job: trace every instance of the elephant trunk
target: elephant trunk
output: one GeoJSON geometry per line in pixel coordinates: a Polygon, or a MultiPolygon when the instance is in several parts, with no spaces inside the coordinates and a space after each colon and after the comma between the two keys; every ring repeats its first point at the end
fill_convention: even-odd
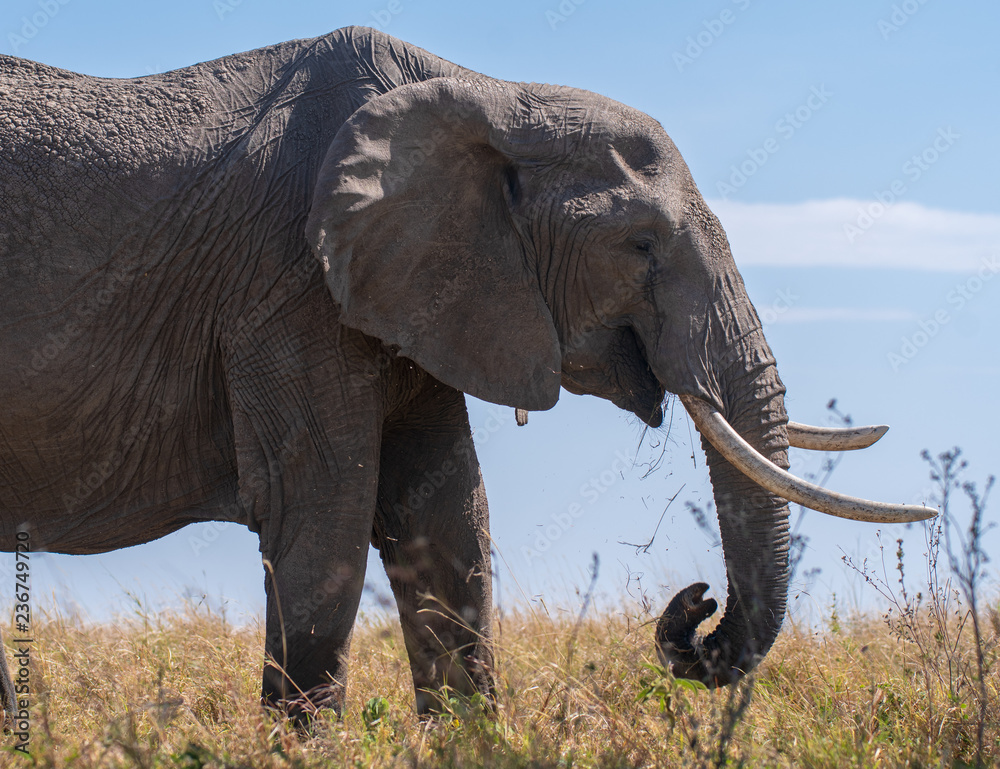
{"type": "MultiPolygon", "coordinates": [[[[753,669],[774,642],[784,617],[789,576],[789,514],[786,501],[754,483],[728,461],[703,437],[716,503],[728,577],[728,594],[725,612],[717,628],[701,640],[694,639],[697,625],[717,609],[716,601],[702,598],[708,586],[701,582],[690,586],[675,596],[659,620],[656,631],[657,650],[661,660],[678,677],[699,680],[712,687],[732,683],[753,669]]],[[[753,354],[768,351],[761,335],[760,346],[750,353],[758,364],[746,366],[746,358],[730,368],[720,380],[724,393],[726,417],[732,427],[773,464],[788,469],[788,442],[782,385],[770,354],[753,354]]]]}

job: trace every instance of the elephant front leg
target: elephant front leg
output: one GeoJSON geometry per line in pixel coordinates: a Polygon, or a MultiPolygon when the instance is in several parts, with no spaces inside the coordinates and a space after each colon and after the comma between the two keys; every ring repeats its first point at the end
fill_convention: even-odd
{"type": "Polygon", "coordinates": [[[415,687],[417,711],[421,713],[436,711],[445,688],[467,695],[479,693],[493,701],[492,601],[490,547],[487,503],[462,393],[431,380],[406,410],[385,426],[381,455],[378,502],[372,538],[382,557],[396,600],[415,687]]]}
{"type": "Polygon", "coordinates": [[[322,706],[343,712],[351,634],[361,596],[376,502],[383,407],[377,393],[367,340],[354,332],[337,330],[325,292],[319,285],[314,293],[319,305],[287,303],[303,313],[268,325],[257,337],[241,339],[227,374],[232,411],[241,507],[248,527],[259,533],[261,554],[265,563],[266,615],[266,661],[262,685],[264,704],[281,708],[302,721],[322,706]],[[262,332],[271,329],[299,329],[295,343],[262,332]]]}
{"type": "MultiPolygon", "coordinates": [[[[314,431],[315,413],[282,431],[286,438],[279,456],[271,459],[268,473],[241,473],[242,492],[258,502],[251,506],[251,524],[259,527],[265,572],[266,608],[265,666],[261,694],[264,704],[282,708],[297,720],[305,720],[319,708],[331,707],[341,714],[345,701],[351,635],[363,589],[377,491],[379,434],[377,427],[366,427],[364,420],[338,431],[314,431]],[[325,439],[318,446],[314,436],[325,439]],[[328,440],[331,434],[341,439],[328,440]]],[[[237,435],[241,435],[241,420],[237,420],[237,435]]]]}
{"type": "Polygon", "coordinates": [[[324,509],[298,521],[294,532],[286,532],[282,539],[283,547],[264,554],[266,599],[266,662],[263,676],[262,697],[265,704],[282,708],[298,721],[310,717],[320,708],[331,707],[339,713],[344,712],[351,634],[364,584],[370,520],[352,520],[340,512],[324,509]]]}

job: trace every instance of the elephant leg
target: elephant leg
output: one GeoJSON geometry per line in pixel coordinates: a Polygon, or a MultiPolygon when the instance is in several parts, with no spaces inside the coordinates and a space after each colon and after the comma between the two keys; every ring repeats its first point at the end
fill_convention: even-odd
{"type": "Polygon", "coordinates": [[[439,693],[446,687],[469,696],[477,691],[493,701],[492,588],[487,501],[462,393],[429,378],[426,386],[401,414],[397,414],[385,425],[381,454],[378,505],[371,539],[379,550],[396,599],[416,692],[417,712],[435,711],[439,693]]]}
{"type": "MultiPolygon", "coordinates": [[[[330,707],[341,714],[345,703],[351,635],[364,583],[371,516],[352,516],[338,504],[312,507],[308,514],[287,514],[280,537],[262,552],[265,562],[266,618],[266,662],[263,676],[262,699],[268,705],[281,707],[298,720],[311,716],[317,708],[330,707]]],[[[337,501],[338,491],[332,488],[327,499],[337,501]]]]}
{"type": "Polygon", "coordinates": [[[258,533],[265,567],[267,660],[263,674],[262,699],[266,705],[282,707],[295,719],[306,721],[318,706],[343,711],[351,633],[362,591],[377,494],[379,450],[384,411],[375,381],[370,345],[356,332],[336,327],[332,304],[317,285],[317,307],[304,302],[303,313],[272,322],[267,327],[298,332],[291,343],[262,333],[241,346],[227,374],[232,408],[241,505],[250,528],[258,533]]]}

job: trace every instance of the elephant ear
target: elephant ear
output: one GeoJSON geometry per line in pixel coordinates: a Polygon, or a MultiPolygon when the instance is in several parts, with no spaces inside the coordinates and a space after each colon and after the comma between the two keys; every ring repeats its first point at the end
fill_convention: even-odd
{"type": "Polygon", "coordinates": [[[519,226],[520,178],[531,161],[530,131],[514,129],[523,122],[520,86],[489,81],[466,81],[442,78],[400,87],[368,101],[342,126],[329,148],[319,175],[305,234],[324,266],[327,285],[341,310],[341,322],[392,345],[439,380],[483,400],[530,410],[551,409],[559,396],[561,356],[557,332],[529,260],[519,226]]]}

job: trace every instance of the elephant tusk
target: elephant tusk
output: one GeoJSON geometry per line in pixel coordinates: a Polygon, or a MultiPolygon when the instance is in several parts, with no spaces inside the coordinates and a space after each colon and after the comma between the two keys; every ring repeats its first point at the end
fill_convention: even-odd
{"type": "Polygon", "coordinates": [[[860,499],[828,490],[797,478],[766,459],[739,435],[718,411],[702,399],[682,394],[680,399],[690,414],[697,428],[723,456],[749,478],[765,489],[785,499],[823,513],[848,519],[879,523],[898,523],[919,521],[935,517],[938,513],[935,509],[913,505],[897,505],[860,499]]]}
{"type": "Polygon", "coordinates": [[[837,428],[819,427],[789,421],[787,426],[789,445],[798,448],[821,451],[840,451],[862,449],[869,447],[879,440],[889,429],[888,425],[837,428]]]}

